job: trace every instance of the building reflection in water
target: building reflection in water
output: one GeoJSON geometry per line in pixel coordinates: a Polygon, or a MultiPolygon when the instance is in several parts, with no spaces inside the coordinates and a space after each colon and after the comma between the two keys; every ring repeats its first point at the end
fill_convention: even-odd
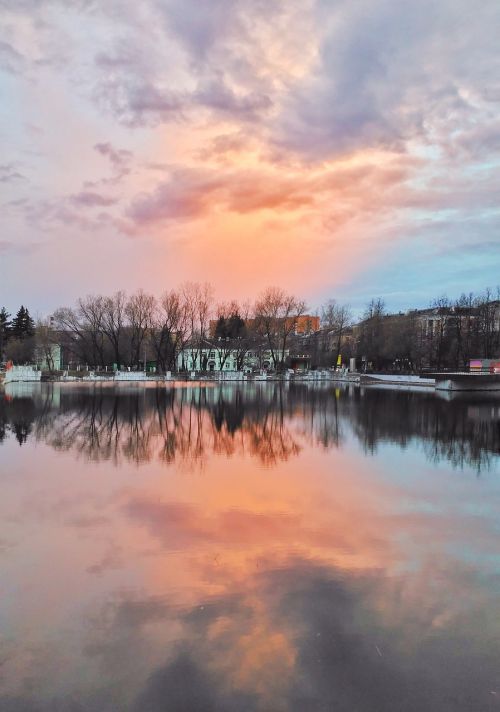
{"type": "Polygon", "coordinates": [[[473,466],[479,471],[490,466],[491,457],[500,453],[500,398],[456,397],[450,401],[430,393],[396,392],[387,390],[321,387],[304,385],[283,386],[277,383],[261,384],[147,388],[130,386],[81,388],[55,385],[24,388],[13,385],[0,402],[0,444],[11,432],[22,446],[30,436],[59,450],[71,450],[91,460],[149,462],[156,459],[168,463],[182,461],[193,466],[211,453],[250,454],[269,466],[297,455],[305,441],[327,448],[340,446],[346,434],[354,434],[366,453],[375,453],[379,444],[387,441],[405,448],[411,443],[419,443],[431,461],[447,460],[457,466],[473,466]]]}
{"type": "Polygon", "coordinates": [[[0,710],[8,712],[161,712],[168,710],[192,712],[385,711],[481,712],[498,708],[500,643],[499,446],[499,401],[459,398],[449,402],[432,394],[271,384],[173,387],[40,385],[8,390],[0,404],[1,461],[0,554],[2,595],[0,601],[0,710]]]}

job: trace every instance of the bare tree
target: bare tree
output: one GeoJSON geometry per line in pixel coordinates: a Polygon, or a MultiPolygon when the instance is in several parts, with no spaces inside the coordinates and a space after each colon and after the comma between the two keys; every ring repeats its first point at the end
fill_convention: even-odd
{"type": "MultiPolygon", "coordinates": [[[[494,300],[492,290],[488,287],[483,294],[478,299],[478,306],[480,318],[481,351],[485,358],[491,358],[495,356],[495,349],[498,348],[499,340],[498,330],[495,329],[496,313],[498,306],[498,302],[494,300]]],[[[497,293],[497,300],[499,295],[497,293]]]]}
{"type": "Polygon", "coordinates": [[[258,299],[255,306],[255,316],[256,328],[266,339],[274,366],[278,371],[284,369],[287,344],[291,335],[296,332],[297,319],[306,311],[306,303],[276,287],[269,287],[258,299]]]}
{"type": "Polygon", "coordinates": [[[236,301],[233,300],[229,302],[222,302],[217,305],[216,310],[217,318],[214,333],[210,335],[209,342],[217,354],[219,370],[223,369],[230,355],[244,338],[246,334],[246,326],[244,318],[240,315],[240,307],[236,301]]]}
{"type": "Polygon", "coordinates": [[[79,363],[92,363],[92,352],[90,340],[88,338],[88,333],[87,326],[81,318],[77,310],[68,307],[64,307],[56,310],[53,315],[54,325],[58,332],[60,341],[64,347],[74,358],[79,363]]]}
{"type": "Polygon", "coordinates": [[[380,298],[376,298],[371,300],[367,306],[364,314],[364,318],[360,326],[360,339],[359,346],[361,353],[366,359],[365,363],[371,362],[374,368],[378,368],[380,364],[384,343],[383,319],[386,313],[384,300],[380,298]]]}
{"type": "Polygon", "coordinates": [[[472,355],[475,328],[477,320],[477,313],[476,300],[472,292],[467,295],[463,293],[453,304],[453,316],[450,320],[450,335],[453,339],[452,346],[453,353],[451,354],[454,368],[466,367],[472,355]]]}
{"type": "Polygon", "coordinates": [[[180,293],[185,304],[189,334],[189,340],[192,364],[197,364],[203,370],[206,366],[202,361],[202,351],[208,332],[213,301],[213,289],[211,285],[207,283],[200,284],[198,283],[186,282],[181,286],[180,293]]]}
{"type": "Polygon", "coordinates": [[[450,301],[445,294],[433,301],[432,306],[436,312],[435,328],[432,336],[433,343],[431,346],[431,359],[438,371],[443,367],[445,360],[448,343],[447,337],[449,334],[448,325],[449,315],[451,307],[450,301]]]}
{"type": "Polygon", "coordinates": [[[121,339],[125,323],[125,317],[126,297],[125,292],[119,290],[111,297],[104,298],[103,320],[102,325],[103,330],[110,342],[113,350],[114,362],[118,370],[122,364],[123,360],[121,349],[121,339]]]}
{"type": "MultiPolygon", "coordinates": [[[[156,303],[154,296],[147,294],[142,290],[139,290],[128,299],[125,306],[124,312],[128,322],[127,329],[129,340],[130,366],[137,366],[141,360],[142,350],[146,343],[146,338],[152,326],[153,319],[156,303]]],[[[146,356],[144,356],[144,367],[146,370],[146,356]]]]}
{"type": "Polygon", "coordinates": [[[46,365],[50,373],[55,372],[54,349],[57,345],[57,338],[50,318],[39,318],[36,323],[35,332],[35,350],[37,361],[43,361],[46,365]]]}
{"type": "Polygon", "coordinates": [[[341,352],[343,340],[346,330],[352,325],[352,313],[349,306],[338,304],[334,299],[330,299],[321,309],[321,324],[328,334],[330,338],[329,340],[333,339],[334,349],[334,364],[336,363],[341,352]]]}
{"type": "Polygon", "coordinates": [[[103,321],[105,305],[105,298],[100,295],[88,295],[87,297],[79,299],[77,303],[77,317],[79,324],[79,328],[84,331],[86,338],[90,340],[92,354],[89,359],[91,365],[104,367],[105,363],[105,335],[103,329],[103,321]]]}
{"type": "Polygon", "coordinates": [[[238,314],[244,324],[244,328],[240,329],[235,339],[233,339],[233,348],[236,358],[237,370],[242,370],[244,365],[247,354],[255,343],[256,339],[254,324],[250,318],[251,312],[251,306],[250,302],[246,301],[238,304],[238,314]]]}
{"type": "Polygon", "coordinates": [[[184,297],[179,291],[172,290],[164,293],[154,311],[150,339],[155,353],[159,371],[163,372],[177,369],[178,354],[182,351],[187,341],[189,333],[189,322],[187,306],[184,297]]]}

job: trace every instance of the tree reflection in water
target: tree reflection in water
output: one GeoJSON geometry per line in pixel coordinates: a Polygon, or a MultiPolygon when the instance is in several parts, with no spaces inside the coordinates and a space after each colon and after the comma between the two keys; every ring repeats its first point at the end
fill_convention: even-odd
{"type": "Polygon", "coordinates": [[[21,445],[30,437],[63,451],[72,451],[91,461],[109,460],[117,464],[124,460],[139,464],[157,459],[165,463],[181,462],[190,467],[201,465],[210,454],[248,454],[270,467],[297,455],[305,444],[315,444],[327,449],[340,446],[352,432],[366,453],[374,453],[381,442],[392,442],[404,449],[411,444],[421,445],[430,461],[446,460],[459,467],[470,465],[480,471],[491,467],[491,457],[500,453],[500,399],[492,397],[459,397],[449,401],[433,394],[374,389],[334,388],[330,385],[289,384],[263,384],[188,385],[160,387],[94,385],[88,387],[52,384],[18,390],[11,387],[0,401],[0,444],[12,433],[21,445]]]}

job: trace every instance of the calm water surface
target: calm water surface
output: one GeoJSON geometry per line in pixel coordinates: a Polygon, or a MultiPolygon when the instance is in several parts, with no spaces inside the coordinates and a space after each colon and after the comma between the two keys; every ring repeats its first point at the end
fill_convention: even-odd
{"type": "Polygon", "coordinates": [[[15,386],[0,394],[0,706],[1,712],[319,712],[403,712],[500,710],[500,399],[441,398],[432,394],[279,384],[146,386],[37,385],[15,386]]]}

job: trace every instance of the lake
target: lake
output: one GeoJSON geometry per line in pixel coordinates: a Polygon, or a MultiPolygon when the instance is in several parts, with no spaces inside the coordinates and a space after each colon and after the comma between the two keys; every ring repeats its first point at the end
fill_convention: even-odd
{"type": "Polygon", "coordinates": [[[1,712],[317,712],[478,712],[500,709],[500,399],[384,389],[272,383],[224,384],[177,383],[159,387],[152,385],[13,384],[0,394],[0,706],[1,712]]]}

